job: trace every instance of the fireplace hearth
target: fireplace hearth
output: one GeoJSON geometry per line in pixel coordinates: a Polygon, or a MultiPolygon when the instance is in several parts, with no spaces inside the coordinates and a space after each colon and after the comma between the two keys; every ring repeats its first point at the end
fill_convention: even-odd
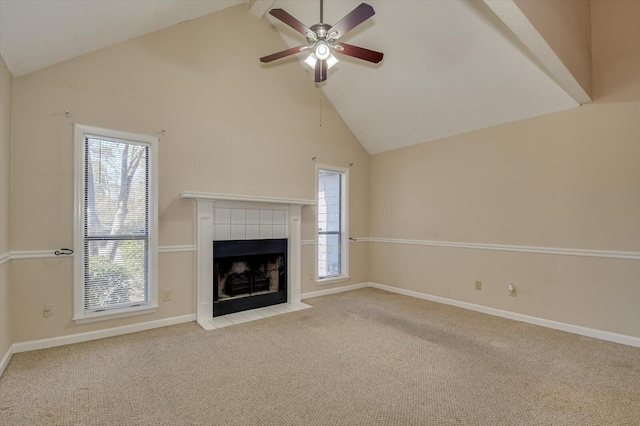
{"type": "Polygon", "coordinates": [[[214,241],[213,246],[213,293],[214,297],[213,316],[219,316],[235,312],[278,304],[287,302],[287,239],[267,239],[263,240],[248,240],[214,241]]]}

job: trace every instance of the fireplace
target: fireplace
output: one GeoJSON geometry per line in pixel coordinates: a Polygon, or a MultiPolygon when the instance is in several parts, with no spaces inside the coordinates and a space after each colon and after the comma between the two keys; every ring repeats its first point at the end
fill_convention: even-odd
{"type": "Polygon", "coordinates": [[[286,290],[286,304],[298,308],[301,301],[301,218],[302,206],[311,206],[316,204],[315,200],[275,198],[250,195],[237,195],[190,192],[180,192],[180,199],[194,199],[196,207],[195,233],[196,237],[196,320],[205,330],[212,330],[218,327],[213,322],[226,318],[219,316],[215,318],[213,314],[214,297],[213,248],[222,241],[283,238],[287,240],[286,255],[286,271],[287,275],[286,290]],[[218,216],[217,209],[245,209],[244,227],[242,220],[230,214],[228,221],[226,214],[218,216]],[[286,211],[282,222],[273,216],[275,211],[286,211]],[[268,213],[263,214],[262,210],[271,210],[272,228],[268,226],[268,213]],[[257,218],[250,210],[259,210],[257,218]],[[280,229],[283,223],[285,229],[280,229]],[[267,223],[262,222],[266,217],[267,223]]]}
{"type": "Polygon", "coordinates": [[[231,313],[268,306],[287,302],[287,239],[266,239],[256,240],[213,241],[213,317],[231,313]]]}

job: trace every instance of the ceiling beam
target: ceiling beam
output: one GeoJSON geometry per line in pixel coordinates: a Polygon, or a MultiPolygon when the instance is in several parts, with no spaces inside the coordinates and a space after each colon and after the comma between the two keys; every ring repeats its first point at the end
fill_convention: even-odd
{"type": "Polygon", "coordinates": [[[249,13],[259,18],[261,18],[268,12],[275,2],[275,0],[249,0],[249,13]]]}
{"type": "Polygon", "coordinates": [[[590,96],[551,47],[518,6],[514,0],[483,0],[488,6],[507,26],[522,42],[542,64],[556,83],[579,104],[590,103],[592,100],[590,96]]]}

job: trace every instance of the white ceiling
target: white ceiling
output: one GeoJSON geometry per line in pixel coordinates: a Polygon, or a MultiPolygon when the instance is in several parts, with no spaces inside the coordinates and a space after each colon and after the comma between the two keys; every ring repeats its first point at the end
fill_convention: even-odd
{"type": "MultiPolygon", "coordinates": [[[[366,0],[377,11],[375,16],[343,37],[341,41],[383,52],[385,59],[377,65],[339,55],[341,62],[330,70],[327,82],[320,84],[321,88],[367,151],[371,154],[578,106],[576,102],[553,81],[532,56],[483,2],[478,0],[366,0]]],[[[91,51],[240,3],[247,0],[129,0],[125,1],[59,0],[0,0],[0,52],[14,75],[18,76],[91,51]]],[[[309,27],[319,21],[319,0],[277,0],[272,7],[284,9],[309,27]]],[[[334,24],[359,4],[359,0],[326,0],[323,21],[334,24]]],[[[269,16],[288,44],[294,46],[306,43],[301,35],[269,16]]]]}
{"type": "MultiPolygon", "coordinates": [[[[376,12],[375,16],[343,37],[341,41],[382,52],[386,55],[378,66],[340,56],[341,62],[329,71],[327,82],[321,84],[323,91],[368,152],[372,154],[578,106],[576,102],[554,82],[508,29],[482,1],[464,0],[395,1],[381,0],[367,0],[376,12]]],[[[308,26],[319,21],[318,1],[277,0],[272,7],[282,8],[308,26]]],[[[358,5],[360,0],[325,1],[324,21],[332,25],[358,5]]],[[[269,17],[290,46],[303,45],[305,39],[269,15],[269,17]]]]}
{"type": "Polygon", "coordinates": [[[244,0],[97,0],[0,0],[0,52],[13,76],[19,76],[48,66],[128,39],[164,28],[235,5],[247,2],[244,0]]]}

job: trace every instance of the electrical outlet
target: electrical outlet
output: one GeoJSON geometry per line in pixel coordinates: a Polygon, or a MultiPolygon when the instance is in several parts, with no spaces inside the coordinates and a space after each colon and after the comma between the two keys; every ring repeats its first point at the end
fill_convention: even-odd
{"type": "Polygon", "coordinates": [[[482,282],[480,281],[475,281],[475,289],[478,290],[482,290],[482,282]]]}
{"type": "Polygon", "coordinates": [[[52,304],[45,304],[43,310],[43,316],[46,317],[50,317],[54,315],[54,305],[52,304]]]}
{"type": "Polygon", "coordinates": [[[517,286],[509,282],[508,287],[509,296],[513,297],[517,297],[517,286]]]}
{"type": "Polygon", "coordinates": [[[171,301],[171,290],[163,290],[162,293],[162,301],[164,302],[171,301]]]}

